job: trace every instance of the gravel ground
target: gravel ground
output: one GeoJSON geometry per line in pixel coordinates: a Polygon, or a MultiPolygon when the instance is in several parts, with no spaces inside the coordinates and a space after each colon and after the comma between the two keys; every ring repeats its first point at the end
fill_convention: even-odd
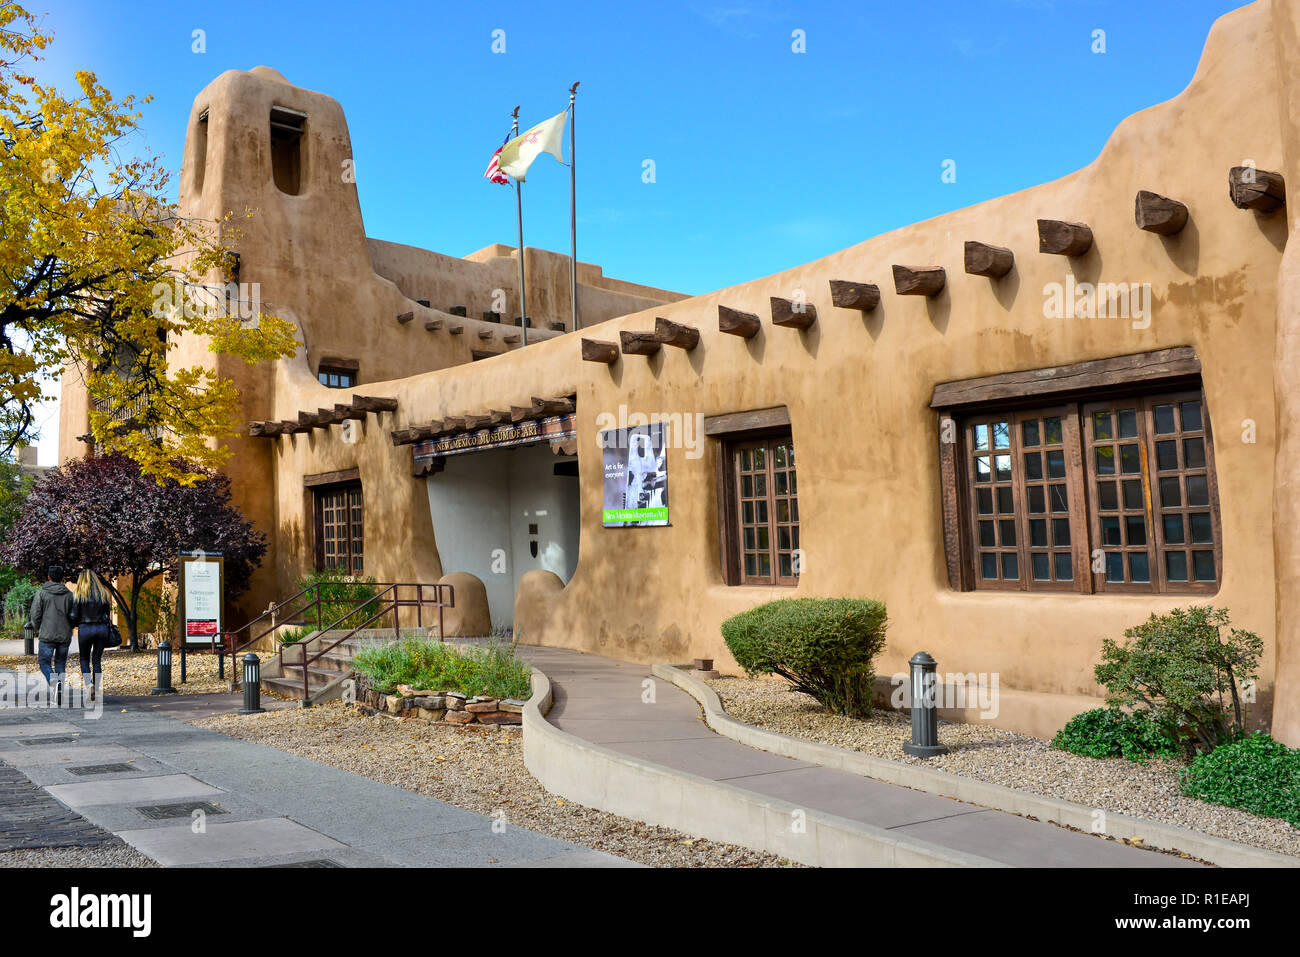
{"type": "Polygon", "coordinates": [[[96,868],[100,867],[125,868],[156,868],[159,864],[122,842],[116,842],[83,848],[76,847],[25,849],[0,853],[0,868],[96,868]]]}
{"type": "MultiPolygon", "coordinates": [[[[105,651],[103,658],[103,691],[108,694],[127,695],[147,695],[157,682],[157,652],[105,651]]],[[[180,664],[178,655],[173,656],[173,685],[186,694],[228,693],[228,683],[217,679],[217,658],[210,654],[193,654],[187,656],[187,682],[180,684],[180,664]]],[[[22,656],[0,656],[0,668],[40,674],[35,659],[22,656]]],[[[75,687],[81,686],[82,681],[78,655],[74,654],[68,660],[69,684],[75,687]]],[[[226,661],[228,676],[231,662],[226,661]]]]}
{"type": "Polygon", "coordinates": [[[660,867],[770,867],[797,866],[777,856],[695,838],[671,829],[652,826],[569,802],[547,791],[529,773],[523,764],[521,728],[506,726],[480,729],[436,725],[416,720],[362,714],[356,709],[333,702],[310,709],[291,709],[250,716],[231,715],[198,720],[193,723],[245,740],[250,740],[384,783],[406,788],[488,816],[504,811],[506,823],[645,864],[660,867]]]}
{"type": "Polygon", "coordinates": [[[810,696],[792,691],[785,680],[724,677],[707,681],[721,698],[726,711],[737,720],[765,729],[895,761],[916,764],[1121,814],[1154,820],[1281,853],[1300,856],[1300,829],[1280,819],[1258,817],[1240,810],[1203,802],[1180,794],[1176,776],[1183,763],[1156,759],[1142,765],[1122,759],[1097,760],[1050,748],[1046,741],[982,725],[940,722],[939,740],[951,749],[950,754],[923,760],[903,753],[902,744],[910,738],[910,718],[905,714],[877,708],[867,722],[830,714],[810,696]]]}

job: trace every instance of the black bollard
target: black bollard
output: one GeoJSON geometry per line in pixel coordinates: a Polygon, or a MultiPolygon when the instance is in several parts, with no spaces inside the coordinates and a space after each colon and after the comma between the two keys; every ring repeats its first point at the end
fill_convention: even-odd
{"type": "Polygon", "coordinates": [[[902,745],[905,753],[920,757],[931,757],[947,753],[949,749],[937,741],[937,678],[936,674],[937,662],[928,652],[920,651],[910,659],[911,679],[911,707],[912,741],[902,745]]]}
{"type": "Polygon", "coordinates": [[[157,686],[149,693],[153,695],[176,694],[176,690],[172,685],[171,675],[172,663],[172,651],[170,643],[165,640],[158,644],[157,671],[157,686]]]}
{"type": "Polygon", "coordinates": [[[32,623],[29,621],[25,623],[23,630],[23,655],[30,656],[35,654],[34,642],[35,630],[32,623]]]}
{"type": "Polygon", "coordinates": [[[260,706],[260,661],[256,654],[250,652],[243,658],[243,693],[244,697],[243,706],[238,713],[243,714],[262,713],[265,709],[260,706]]]}

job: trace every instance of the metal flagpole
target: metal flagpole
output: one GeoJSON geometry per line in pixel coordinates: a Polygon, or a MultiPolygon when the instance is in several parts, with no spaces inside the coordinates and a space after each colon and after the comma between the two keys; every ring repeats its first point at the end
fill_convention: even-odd
{"type": "MultiPolygon", "coordinates": [[[[522,338],[522,343],[525,347],[528,343],[528,321],[526,303],[524,251],[522,220],[522,183],[516,178],[518,233],[519,286],[522,338]]],[[[518,137],[518,115],[520,107],[516,106],[512,114],[513,123],[511,138],[518,137]]]]}
{"type": "Polygon", "coordinates": [[[572,330],[580,329],[578,311],[578,286],[576,268],[576,163],[575,146],[576,142],[575,125],[575,97],[579,82],[575,81],[570,90],[569,110],[570,138],[571,207],[571,278],[572,330]]]}

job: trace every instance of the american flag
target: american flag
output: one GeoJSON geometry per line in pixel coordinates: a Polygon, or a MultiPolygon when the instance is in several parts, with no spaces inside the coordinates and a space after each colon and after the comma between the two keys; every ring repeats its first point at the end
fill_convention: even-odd
{"type": "Polygon", "coordinates": [[[500,169],[498,163],[503,147],[499,147],[494,153],[488,167],[484,174],[484,178],[488,179],[493,183],[507,185],[509,184],[509,179],[500,169]]]}

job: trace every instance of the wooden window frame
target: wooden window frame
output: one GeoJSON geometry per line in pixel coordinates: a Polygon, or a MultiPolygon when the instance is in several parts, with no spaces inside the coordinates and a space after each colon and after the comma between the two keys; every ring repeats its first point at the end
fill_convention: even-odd
{"type": "MultiPolygon", "coordinates": [[[[770,547],[772,558],[772,573],[770,580],[756,581],[744,574],[741,541],[741,509],[737,464],[739,449],[761,444],[772,445],[784,439],[794,446],[788,409],[784,406],[705,417],[705,435],[715,440],[715,467],[719,562],[723,582],[730,586],[791,588],[798,585],[799,575],[781,577],[779,565],[779,524],[776,520],[775,491],[771,464],[767,466],[770,547]]],[[[797,510],[797,464],[794,470],[796,489],[791,497],[797,510]]],[[[789,524],[798,529],[797,520],[789,524]]],[[[803,548],[801,539],[796,547],[803,548]]]]}
{"type": "Polygon", "coordinates": [[[305,481],[305,486],[312,492],[315,565],[316,571],[323,571],[327,567],[326,544],[326,496],[342,495],[345,518],[342,524],[347,531],[341,540],[347,551],[347,557],[343,569],[347,575],[364,575],[365,561],[364,522],[364,495],[362,485],[350,471],[307,477],[311,479],[328,479],[345,476],[344,480],[326,481],[305,481]],[[360,543],[360,550],[354,551],[354,543],[360,543]],[[361,511],[359,517],[353,513],[357,510],[361,511]],[[357,496],[354,502],[353,493],[357,496]]]}
{"type": "Polygon", "coordinates": [[[345,389],[356,388],[359,383],[359,360],[349,359],[332,356],[322,356],[318,363],[316,374],[317,382],[329,388],[345,389]],[[332,386],[322,378],[330,375],[335,375],[341,378],[345,376],[349,379],[349,383],[332,386]]]}
{"type": "MultiPolygon", "coordinates": [[[[946,567],[950,586],[959,591],[1021,590],[1119,594],[1216,594],[1223,584],[1222,533],[1212,419],[1200,376],[1200,361],[1189,346],[1155,352],[937,385],[931,405],[939,414],[939,463],[946,567]],[[1137,440],[1148,560],[1149,582],[1106,582],[1105,563],[1100,572],[1092,571],[1093,549],[1108,550],[1101,542],[1101,515],[1098,482],[1105,479],[1096,472],[1092,413],[1122,406],[1141,410],[1137,440]],[[1067,590],[1060,582],[1033,581],[1024,471],[1020,429],[1025,418],[1062,414],[1070,536],[1074,581],[1067,590]],[[1008,420],[1012,433],[1013,479],[1019,579],[992,581],[981,579],[971,424],[977,420],[1008,420]],[[1168,581],[1165,554],[1182,549],[1188,560],[1188,581],[1168,581]],[[1205,475],[1209,505],[1186,505],[1187,475],[1205,475]],[[1178,469],[1160,473],[1156,468],[1157,442],[1175,441],[1178,469]],[[1213,549],[1214,581],[1195,581],[1194,551],[1213,549]],[[1178,478],[1182,506],[1165,510],[1159,492],[1161,478],[1178,478]],[[1189,514],[1209,512],[1212,543],[1192,543],[1193,529],[1189,514]],[[1155,434],[1155,408],[1174,405],[1176,432],[1155,434]],[[1200,429],[1184,435],[1182,402],[1200,402],[1200,429]],[[1184,543],[1166,543],[1164,517],[1182,515],[1184,543]],[[1188,439],[1202,439],[1204,465],[1188,468],[1185,459],[1188,439]]],[[[1117,462],[1115,477],[1117,497],[1123,505],[1123,477],[1117,462]]],[[[1127,541],[1127,526],[1121,519],[1122,541],[1127,541]]]]}

